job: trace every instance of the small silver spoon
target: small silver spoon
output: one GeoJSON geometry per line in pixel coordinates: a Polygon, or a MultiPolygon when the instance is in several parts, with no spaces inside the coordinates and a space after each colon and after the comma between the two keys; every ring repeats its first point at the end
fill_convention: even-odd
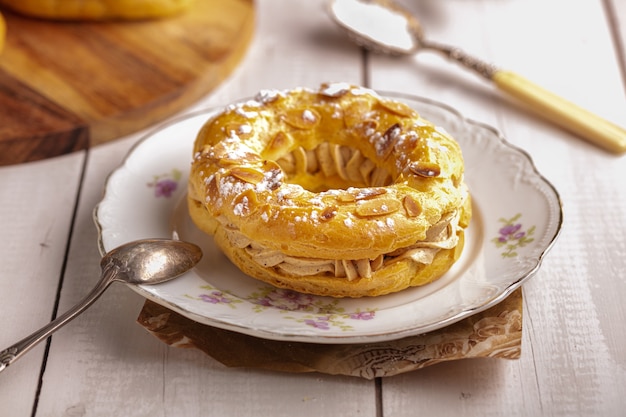
{"type": "Polygon", "coordinates": [[[90,293],[81,301],[65,313],[27,337],[0,352],[0,372],[40,342],[73,319],[93,304],[114,281],[130,284],[158,284],[176,278],[192,268],[202,259],[202,250],[197,246],[187,242],[165,239],[145,239],[131,242],[118,247],[105,254],[100,263],[102,271],[100,279],[90,293]]]}
{"type": "Polygon", "coordinates": [[[422,50],[432,50],[443,54],[447,57],[476,72],[493,83],[502,91],[511,95],[548,120],[577,135],[605,149],[618,154],[626,153],[626,130],[542,88],[516,73],[498,68],[467,54],[458,48],[430,41],[425,38],[417,18],[391,0],[330,0],[329,11],[331,16],[348,34],[358,44],[374,51],[396,55],[412,55],[422,50]]]}

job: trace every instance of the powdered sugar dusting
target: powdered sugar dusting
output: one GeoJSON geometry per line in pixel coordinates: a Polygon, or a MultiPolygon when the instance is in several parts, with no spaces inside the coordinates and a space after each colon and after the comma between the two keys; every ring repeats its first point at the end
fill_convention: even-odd
{"type": "Polygon", "coordinates": [[[264,104],[270,103],[274,101],[279,97],[284,94],[277,90],[269,90],[265,89],[267,90],[262,90],[257,94],[255,98],[259,103],[264,104]]]}
{"type": "Polygon", "coordinates": [[[311,123],[315,122],[317,119],[314,113],[311,111],[307,109],[303,111],[302,116],[303,120],[304,120],[311,123]]]}
{"type": "Polygon", "coordinates": [[[344,82],[337,82],[333,83],[330,83],[324,86],[320,89],[320,93],[327,96],[332,97],[339,97],[347,93],[351,88],[351,84],[344,82]]]}
{"type": "Polygon", "coordinates": [[[249,209],[249,201],[248,199],[245,195],[241,200],[241,202],[237,203],[233,209],[233,213],[236,215],[241,216],[245,215],[246,213],[249,209]]]}
{"type": "Polygon", "coordinates": [[[235,110],[234,108],[235,113],[240,115],[248,119],[251,119],[257,117],[259,113],[256,111],[252,111],[244,109],[243,106],[236,106],[235,110]]]}

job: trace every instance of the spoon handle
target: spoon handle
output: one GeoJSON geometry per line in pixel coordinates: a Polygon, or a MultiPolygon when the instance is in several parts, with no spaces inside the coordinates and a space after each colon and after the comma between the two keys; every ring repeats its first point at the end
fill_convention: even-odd
{"type": "Polygon", "coordinates": [[[77,304],[65,313],[25,338],[0,352],[0,373],[29,350],[76,317],[95,302],[115,279],[119,268],[111,263],[104,267],[104,268],[100,279],[94,288],[77,304]]]}
{"type": "Polygon", "coordinates": [[[622,154],[626,152],[626,130],[556,95],[514,72],[500,69],[495,66],[468,54],[459,48],[447,45],[420,39],[420,44],[422,48],[434,50],[442,54],[491,81],[502,91],[517,99],[544,118],[592,143],[616,154],[622,154]]]}
{"type": "Polygon", "coordinates": [[[576,134],[601,147],[617,154],[622,154],[626,152],[626,130],[574,104],[546,90],[514,72],[503,70],[496,70],[491,78],[498,88],[516,98],[550,121],[571,132],[576,134]]]}

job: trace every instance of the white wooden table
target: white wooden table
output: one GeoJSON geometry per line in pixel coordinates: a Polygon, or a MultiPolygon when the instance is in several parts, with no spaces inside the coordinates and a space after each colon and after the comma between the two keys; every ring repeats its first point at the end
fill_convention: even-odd
{"type": "MultiPolygon", "coordinates": [[[[94,307],[0,374],[0,416],[151,416],[246,415],[473,416],[503,415],[556,416],[624,416],[626,405],[626,158],[611,155],[533,116],[470,73],[429,53],[403,59],[372,55],[353,45],[330,21],[320,1],[257,0],[258,28],[247,56],[232,78],[191,110],[218,105],[255,94],[259,89],[317,85],[325,81],[346,81],[388,91],[401,91],[444,101],[468,117],[497,127],[509,141],[531,154],[539,171],[557,187],[564,204],[563,232],[537,275],[524,285],[524,333],[521,360],[466,360],[437,365],[423,370],[372,381],[319,374],[295,374],[228,368],[196,350],[169,348],[134,322],[145,300],[122,285],[112,287],[94,307]]],[[[0,336],[2,349],[67,309],[89,290],[99,275],[97,236],[91,212],[102,196],[105,179],[145,131],[94,149],[44,161],[0,168],[0,312],[3,324],[0,336]]],[[[549,0],[501,1],[461,0],[408,0],[403,2],[422,18],[427,37],[457,45],[475,55],[515,71],[618,124],[626,126],[626,1],[619,0],[549,0]]]]}

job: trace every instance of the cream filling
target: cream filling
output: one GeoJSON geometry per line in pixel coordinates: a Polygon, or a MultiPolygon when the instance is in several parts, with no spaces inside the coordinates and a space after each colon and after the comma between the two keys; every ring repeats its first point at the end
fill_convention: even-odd
{"type": "Polygon", "coordinates": [[[359,278],[371,278],[373,273],[382,268],[395,262],[407,259],[420,264],[430,264],[441,249],[450,249],[455,247],[458,243],[457,231],[460,211],[458,210],[444,217],[429,229],[426,239],[389,253],[379,255],[373,259],[358,259],[354,260],[332,259],[324,259],[308,257],[297,257],[288,255],[280,251],[267,248],[251,240],[235,228],[226,228],[228,238],[232,245],[245,250],[252,260],[263,267],[276,269],[293,276],[310,276],[326,274],[340,278],[345,278],[350,281],[359,278]]]}
{"type": "Polygon", "coordinates": [[[303,147],[298,147],[291,152],[283,156],[276,161],[288,176],[294,176],[300,174],[315,174],[320,172],[327,178],[336,175],[343,180],[351,182],[355,185],[364,184],[369,187],[384,186],[391,182],[391,175],[385,168],[376,166],[376,164],[362,154],[358,149],[327,142],[322,142],[314,150],[307,150],[303,147]]]}

